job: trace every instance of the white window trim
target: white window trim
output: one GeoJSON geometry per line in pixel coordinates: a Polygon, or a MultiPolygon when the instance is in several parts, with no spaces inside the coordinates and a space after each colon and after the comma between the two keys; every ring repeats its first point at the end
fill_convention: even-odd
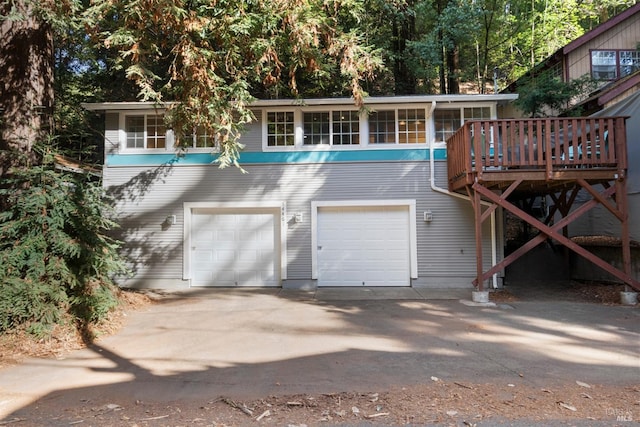
{"type": "Polygon", "coordinates": [[[312,280],[318,280],[318,230],[317,226],[318,222],[318,209],[324,207],[356,207],[360,206],[365,207],[398,206],[409,208],[409,234],[410,256],[410,275],[411,279],[418,279],[417,250],[417,232],[416,203],[416,199],[400,199],[396,200],[390,199],[384,200],[354,200],[332,201],[312,201],[311,206],[311,228],[312,270],[312,280]]]}
{"type": "Polygon", "coordinates": [[[185,150],[189,153],[220,153],[220,144],[218,140],[215,140],[215,136],[211,136],[207,135],[207,138],[211,138],[214,139],[214,146],[210,147],[195,147],[197,136],[197,128],[191,136],[191,145],[186,147],[179,147],[185,150]]]}
{"type": "Polygon", "coordinates": [[[127,148],[126,117],[131,116],[145,116],[145,128],[144,132],[145,146],[147,141],[147,128],[146,124],[147,116],[151,116],[158,115],[163,116],[166,112],[163,110],[136,110],[132,111],[121,112],[119,115],[119,154],[133,154],[164,153],[174,151],[174,144],[173,131],[167,128],[165,138],[165,148],[127,148]]]}
{"type": "MultiPolygon", "coordinates": [[[[435,125],[431,103],[414,103],[408,104],[396,103],[378,104],[370,111],[394,111],[396,120],[395,132],[396,136],[396,143],[369,143],[369,123],[367,112],[360,112],[360,144],[354,145],[310,144],[304,145],[304,132],[303,113],[312,112],[357,111],[356,107],[348,105],[287,106],[263,108],[261,112],[262,152],[326,151],[371,150],[377,149],[382,150],[397,149],[402,150],[420,148],[428,148],[430,144],[434,143],[436,147],[445,147],[445,142],[435,141],[435,125]],[[295,139],[293,146],[280,146],[272,147],[267,145],[267,113],[286,111],[294,113],[295,139]],[[398,113],[400,109],[404,110],[425,109],[425,119],[428,123],[425,130],[426,134],[426,143],[399,143],[398,113]]],[[[457,102],[449,104],[438,103],[436,109],[459,110],[461,118],[460,127],[465,123],[464,109],[471,108],[490,108],[490,119],[495,120],[497,116],[497,107],[495,102],[457,102]]]]}
{"type": "Polygon", "coordinates": [[[446,147],[446,141],[436,141],[435,121],[433,116],[437,110],[458,110],[460,113],[460,127],[462,127],[467,120],[473,120],[473,118],[466,119],[464,115],[464,110],[471,108],[490,108],[490,116],[489,120],[497,120],[497,107],[495,103],[461,103],[457,104],[452,104],[448,105],[438,104],[431,117],[427,118],[430,122],[432,140],[436,148],[446,147]]]}
{"type": "MultiPolygon", "coordinates": [[[[304,132],[303,113],[343,111],[358,111],[356,107],[340,105],[325,105],[323,106],[297,107],[282,107],[266,108],[262,110],[262,147],[264,152],[275,151],[342,151],[366,149],[404,149],[420,147],[427,147],[432,134],[433,125],[426,125],[426,143],[399,143],[399,128],[396,123],[396,143],[373,144],[369,144],[369,124],[367,112],[359,113],[359,126],[360,144],[349,145],[315,144],[304,145],[304,132]],[[294,112],[295,142],[293,146],[279,146],[273,147],[267,145],[267,113],[283,111],[294,112]]],[[[399,109],[425,109],[425,120],[432,122],[430,115],[431,103],[420,104],[390,104],[378,106],[377,110],[394,110],[397,122],[399,109]]],[[[332,140],[332,129],[330,125],[330,140],[332,140]]]]}
{"type": "Polygon", "coordinates": [[[236,203],[200,202],[183,202],[183,280],[191,280],[191,229],[193,209],[207,209],[231,212],[238,209],[253,210],[257,212],[264,212],[273,213],[276,218],[279,216],[280,242],[280,252],[279,256],[280,272],[280,280],[287,280],[287,242],[286,235],[287,231],[286,212],[286,202],[276,201],[277,202],[260,203],[240,202],[236,203]]]}
{"type": "MultiPolygon", "coordinates": [[[[430,124],[434,123],[430,114],[432,106],[431,104],[389,104],[371,110],[372,112],[383,111],[393,111],[395,119],[395,142],[383,143],[369,143],[370,137],[370,133],[367,131],[366,138],[366,144],[370,147],[374,147],[384,149],[397,148],[404,149],[412,147],[428,147],[429,142],[432,138],[433,133],[432,130],[433,126],[430,124]],[[400,127],[399,110],[424,110],[425,116],[425,142],[421,143],[400,143],[400,127]]],[[[367,121],[367,130],[368,130],[368,119],[367,121]]]]}

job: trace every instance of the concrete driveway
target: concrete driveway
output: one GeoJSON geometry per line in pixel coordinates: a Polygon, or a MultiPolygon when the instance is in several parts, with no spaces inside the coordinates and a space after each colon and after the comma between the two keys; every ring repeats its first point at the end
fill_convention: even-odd
{"type": "Polygon", "coordinates": [[[368,390],[423,382],[434,376],[449,381],[481,382],[502,381],[547,387],[557,381],[582,381],[595,384],[619,385],[638,384],[640,377],[640,312],[636,307],[610,306],[562,301],[526,301],[496,305],[475,305],[469,302],[470,290],[421,292],[413,289],[325,290],[312,293],[282,290],[235,290],[217,289],[172,296],[144,310],[130,314],[125,329],[85,350],[75,351],[58,360],[36,359],[0,371],[0,419],[8,416],[17,409],[63,395],[81,399],[97,399],[106,395],[125,395],[131,399],[166,401],[224,395],[239,398],[257,398],[274,394],[311,393],[368,390]]]}

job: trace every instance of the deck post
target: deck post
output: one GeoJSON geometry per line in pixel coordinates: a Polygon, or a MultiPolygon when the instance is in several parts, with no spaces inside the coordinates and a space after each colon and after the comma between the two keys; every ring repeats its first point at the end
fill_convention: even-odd
{"type": "Polygon", "coordinates": [[[477,290],[480,292],[484,291],[483,270],[483,259],[482,254],[483,250],[482,245],[482,211],[481,196],[479,192],[473,189],[473,203],[475,223],[475,232],[476,254],[476,270],[477,290]]]}
{"type": "MultiPolygon", "coordinates": [[[[627,199],[626,176],[621,179],[619,179],[615,182],[616,188],[616,200],[618,211],[621,215],[621,239],[623,266],[623,270],[626,275],[631,276],[632,274],[631,263],[630,240],[628,219],[629,220],[627,199]]],[[[631,292],[632,288],[627,284],[625,284],[625,292],[631,292]]]]}

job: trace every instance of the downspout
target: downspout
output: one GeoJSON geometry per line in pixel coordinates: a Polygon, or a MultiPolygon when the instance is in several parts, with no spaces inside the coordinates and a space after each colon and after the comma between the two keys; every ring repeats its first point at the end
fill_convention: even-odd
{"type": "MultiPolygon", "coordinates": [[[[468,196],[453,192],[437,186],[435,178],[434,140],[430,142],[430,186],[433,191],[461,199],[469,202],[471,201],[468,196]]],[[[492,266],[497,264],[497,250],[496,227],[496,209],[490,214],[491,234],[491,246],[492,266]]],[[[495,290],[498,286],[498,281],[497,274],[494,274],[492,278],[492,285],[495,290]]],[[[429,113],[429,117],[433,117],[433,113],[436,107],[436,102],[435,99],[432,103],[431,108],[429,113]]],[[[491,204],[487,202],[480,202],[485,206],[491,206],[491,204]]]]}

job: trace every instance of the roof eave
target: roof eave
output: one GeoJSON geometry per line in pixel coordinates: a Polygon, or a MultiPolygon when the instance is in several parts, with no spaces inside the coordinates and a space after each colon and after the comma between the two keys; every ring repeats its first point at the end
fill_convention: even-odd
{"type": "Polygon", "coordinates": [[[640,12],[640,3],[637,3],[626,10],[611,18],[585,34],[564,46],[562,50],[565,55],[582,46],[586,43],[612,28],[636,14],[640,12]]]}
{"type": "MultiPolygon", "coordinates": [[[[422,95],[400,96],[372,97],[365,98],[364,105],[399,104],[421,104],[434,102],[439,103],[480,102],[493,102],[501,104],[512,102],[518,98],[518,94],[466,94],[462,95],[422,95]]],[[[257,100],[250,104],[253,107],[305,106],[342,105],[354,105],[354,99],[346,98],[323,98],[301,99],[287,99],[257,100]]],[[[161,104],[150,102],[105,102],[103,103],[82,103],[82,107],[90,111],[102,112],[111,111],[128,111],[158,109],[165,109],[173,103],[161,104]]]]}

